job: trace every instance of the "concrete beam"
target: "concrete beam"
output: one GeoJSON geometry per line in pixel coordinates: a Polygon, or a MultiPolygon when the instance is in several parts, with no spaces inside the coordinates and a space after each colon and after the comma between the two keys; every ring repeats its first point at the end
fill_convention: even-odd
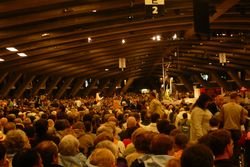
{"type": "Polygon", "coordinates": [[[93,79],[90,85],[85,89],[84,88],[83,96],[88,96],[91,91],[96,84],[97,83],[97,79],[93,79]]]}
{"type": "Polygon", "coordinates": [[[125,86],[122,88],[121,93],[123,93],[123,94],[127,92],[128,89],[133,83],[136,78],[134,76],[133,78],[129,78],[125,86]]]}
{"type": "Polygon", "coordinates": [[[70,85],[74,79],[75,78],[67,78],[61,87],[60,87],[55,96],[56,99],[60,99],[67,89],[69,85],[70,87],[70,85]]]}
{"type": "Polygon", "coordinates": [[[30,83],[31,81],[32,83],[32,80],[36,77],[33,75],[28,75],[25,79],[23,83],[18,87],[14,95],[14,97],[19,98],[22,96],[27,87],[30,83]]]}
{"type": "Polygon", "coordinates": [[[217,73],[213,72],[211,72],[212,76],[220,87],[224,88],[225,90],[229,90],[229,86],[228,86],[227,82],[222,79],[221,78],[217,73]]]}
{"type": "Polygon", "coordinates": [[[43,85],[45,85],[49,77],[47,76],[43,76],[39,81],[37,84],[37,86],[36,84],[32,90],[33,93],[32,94],[33,97],[37,95],[39,92],[39,91],[43,85]]]}
{"type": "Polygon", "coordinates": [[[11,76],[7,82],[6,86],[1,89],[0,94],[1,96],[6,97],[13,86],[15,86],[16,82],[21,78],[22,74],[20,72],[19,74],[15,74],[11,75],[11,76]]]}
{"type": "Polygon", "coordinates": [[[72,91],[71,89],[70,95],[73,97],[75,97],[81,88],[81,87],[84,83],[85,80],[82,78],[78,78],[76,82],[73,86],[72,91]]]}
{"type": "Polygon", "coordinates": [[[189,91],[193,91],[193,83],[192,83],[185,77],[181,75],[182,76],[178,76],[179,80],[184,84],[185,88],[189,91]]]}
{"type": "Polygon", "coordinates": [[[48,96],[52,94],[54,88],[59,82],[62,78],[63,77],[58,77],[54,78],[53,82],[51,84],[46,90],[46,92],[48,96]]]}
{"type": "Polygon", "coordinates": [[[9,74],[6,72],[5,73],[1,73],[0,76],[0,84],[4,81],[5,77],[9,74]]]}
{"type": "Polygon", "coordinates": [[[116,90],[116,86],[121,82],[121,79],[119,79],[115,81],[111,83],[111,84],[108,90],[107,95],[108,96],[112,96],[115,90],[116,90]]]}

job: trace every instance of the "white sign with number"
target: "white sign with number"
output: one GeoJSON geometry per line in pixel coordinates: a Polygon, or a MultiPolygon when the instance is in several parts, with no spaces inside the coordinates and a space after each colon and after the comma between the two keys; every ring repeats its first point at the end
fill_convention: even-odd
{"type": "Polygon", "coordinates": [[[145,0],[145,5],[164,5],[165,0],[145,0]]]}

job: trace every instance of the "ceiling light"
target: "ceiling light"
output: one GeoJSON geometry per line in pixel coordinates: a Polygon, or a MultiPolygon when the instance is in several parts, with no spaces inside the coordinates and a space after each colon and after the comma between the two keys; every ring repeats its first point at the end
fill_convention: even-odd
{"type": "Polygon", "coordinates": [[[125,39],[122,39],[122,44],[125,44],[126,43],[125,39]]]}
{"type": "Polygon", "coordinates": [[[89,44],[92,40],[91,37],[88,37],[88,42],[89,44]]]}
{"type": "Polygon", "coordinates": [[[7,47],[6,49],[12,52],[17,52],[18,50],[14,47],[7,47]]]}
{"type": "Polygon", "coordinates": [[[177,38],[177,34],[175,33],[172,38],[174,39],[172,40],[176,40],[177,38]]]}
{"type": "Polygon", "coordinates": [[[28,56],[24,53],[16,53],[21,57],[26,57],[28,56]]]}
{"type": "Polygon", "coordinates": [[[203,44],[201,41],[200,45],[202,46],[203,44]]]}
{"type": "Polygon", "coordinates": [[[156,38],[157,41],[160,41],[161,40],[161,36],[159,35],[157,35],[156,38]]]}
{"type": "Polygon", "coordinates": [[[156,35],[151,38],[151,39],[155,41],[160,41],[161,40],[161,36],[160,35],[156,35]]]}
{"type": "Polygon", "coordinates": [[[210,63],[209,61],[209,65],[212,65],[211,61],[210,63]]]}
{"type": "Polygon", "coordinates": [[[177,57],[177,52],[174,52],[174,56],[177,57]]]}
{"type": "Polygon", "coordinates": [[[4,59],[0,58],[0,62],[6,61],[4,59]]]}
{"type": "Polygon", "coordinates": [[[109,71],[109,69],[105,69],[105,71],[109,71]]]}
{"type": "Polygon", "coordinates": [[[45,37],[46,37],[50,35],[49,33],[44,33],[40,36],[45,37]]]}
{"type": "Polygon", "coordinates": [[[93,13],[96,13],[98,11],[96,10],[92,10],[93,13]]]}

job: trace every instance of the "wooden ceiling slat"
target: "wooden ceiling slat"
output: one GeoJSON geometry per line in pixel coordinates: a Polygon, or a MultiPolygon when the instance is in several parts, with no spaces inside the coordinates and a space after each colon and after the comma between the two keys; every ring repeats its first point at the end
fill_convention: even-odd
{"type": "Polygon", "coordinates": [[[210,17],[211,29],[211,35],[222,32],[237,34],[233,37],[227,36],[223,37],[211,36],[210,40],[202,40],[193,36],[193,12],[191,0],[179,0],[181,1],[170,0],[166,2],[166,14],[158,18],[149,18],[145,16],[144,0],[125,1],[121,0],[104,1],[100,0],[73,1],[65,0],[43,1],[39,0],[32,2],[25,0],[13,0],[11,1],[0,2],[0,10],[4,5],[5,9],[1,11],[0,22],[0,45],[0,58],[5,59],[5,62],[1,62],[0,67],[1,72],[14,72],[19,71],[25,74],[28,73],[33,75],[42,74],[50,76],[66,77],[79,78],[77,77],[112,78],[116,78],[116,80],[132,77],[140,77],[161,76],[162,71],[161,66],[162,56],[167,61],[172,62],[168,70],[168,74],[176,76],[191,73],[198,73],[202,71],[211,71],[215,72],[219,70],[225,71],[229,70],[238,69],[244,70],[249,68],[249,56],[250,42],[249,38],[250,24],[248,8],[250,9],[250,3],[242,0],[230,0],[212,1],[216,12],[210,17]],[[233,53],[227,57],[230,62],[223,67],[219,64],[216,55],[221,52],[233,53]],[[22,52],[28,53],[28,57],[21,58],[5,49],[7,46],[14,46],[22,52]],[[118,71],[118,57],[123,56],[127,58],[127,67],[124,72],[118,71]],[[158,43],[151,41],[151,37],[158,34],[162,34],[162,41],[158,43]],[[181,39],[174,42],[171,38],[175,32],[181,39]],[[120,42],[124,37],[128,41],[124,46],[120,42]],[[87,43],[88,36],[93,39],[92,43],[87,43]],[[46,37],[40,37],[44,33],[49,33],[50,35],[46,37]],[[175,57],[175,51],[178,51],[179,55],[175,57]],[[207,61],[211,61],[213,65],[209,65],[207,61]],[[104,71],[107,67],[111,71],[104,71]],[[5,6],[15,4],[14,6],[5,6]],[[91,11],[95,9],[96,13],[91,11]],[[130,19],[127,17],[135,17],[130,19]]]}

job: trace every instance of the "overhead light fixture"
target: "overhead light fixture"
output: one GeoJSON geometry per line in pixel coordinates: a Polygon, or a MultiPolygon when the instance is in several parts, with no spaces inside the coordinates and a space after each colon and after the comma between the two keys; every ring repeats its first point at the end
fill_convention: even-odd
{"type": "Polygon", "coordinates": [[[211,61],[210,63],[209,61],[209,65],[212,65],[211,61]]]}
{"type": "Polygon", "coordinates": [[[156,35],[151,38],[151,39],[155,41],[160,41],[161,40],[161,36],[160,35],[156,35]]]}
{"type": "Polygon", "coordinates": [[[161,36],[159,35],[157,35],[156,38],[157,41],[160,41],[161,40],[161,36]]]}
{"type": "Polygon", "coordinates": [[[225,63],[227,63],[226,53],[219,53],[219,61],[222,65],[223,67],[225,63]]]}
{"type": "Polygon", "coordinates": [[[17,52],[18,50],[14,47],[6,47],[6,49],[12,52],[17,52]]]}
{"type": "Polygon", "coordinates": [[[89,44],[92,40],[91,37],[88,37],[88,42],[89,44]]]}
{"type": "Polygon", "coordinates": [[[91,11],[94,13],[96,13],[98,11],[94,9],[94,10],[91,11]]]}
{"type": "Polygon", "coordinates": [[[175,33],[172,38],[174,40],[178,39],[177,38],[177,34],[175,33]]]}
{"type": "Polygon", "coordinates": [[[4,62],[5,60],[1,58],[0,57],[0,62],[4,62]]]}
{"type": "Polygon", "coordinates": [[[107,69],[106,67],[105,71],[109,71],[108,67],[107,69]]]}
{"type": "Polygon", "coordinates": [[[46,37],[50,35],[49,33],[44,33],[40,36],[45,37],[46,37]]]}
{"type": "Polygon", "coordinates": [[[120,58],[119,59],[119,68],[123,70],[122,71],[126,68],[126,58],[122,57],[120,58]]]}
{"type": "Polygon", "coordinates": [[[122,39],[122,44],[125,44],[126,42],[126,40],[124,39],[122,39]]]}
{"type": "Polygon", "coordinates": [[[27,57],[27,54],[23,53],[16,53],[21,57],[27,57]]]}

